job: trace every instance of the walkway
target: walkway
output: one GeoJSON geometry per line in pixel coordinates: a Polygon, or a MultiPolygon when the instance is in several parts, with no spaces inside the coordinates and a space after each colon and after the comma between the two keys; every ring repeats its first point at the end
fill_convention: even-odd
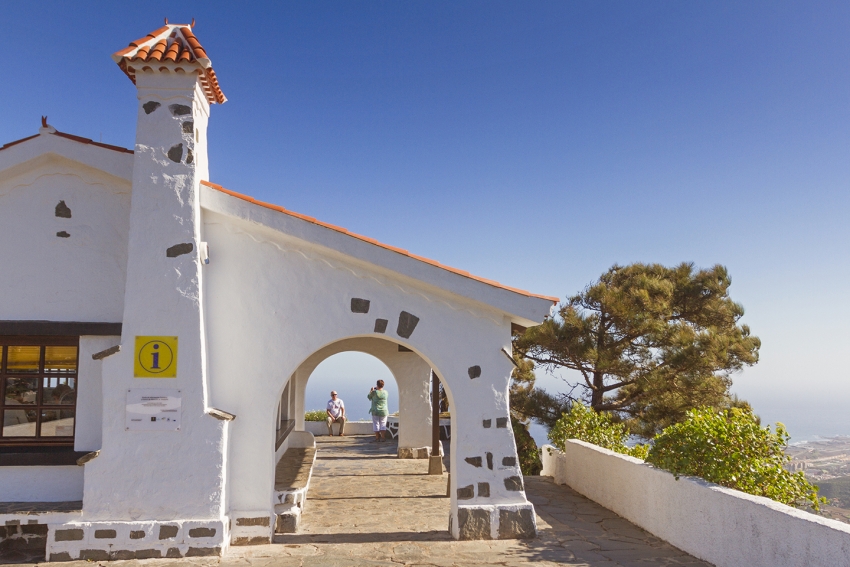
{"type": "MultiPolygon", "coordinates": [[[[556,486],[546,477],[525,478],[527,493],[537,511],[540,537],[534,540],[518,541],[454,541],[446,534],[450,501],[445,496],[447,476],[427,476],[427,460],[397,460],[395,442],[375,444],[367,436],[350,437],[317,437],[318,453],[299,534],[277,536],[274,545],[231,548],[221,560],[210,558],[116,562],[116,565],[193,565],[309,567],[399,566],[406,565],[446,567],[496,565],[508,567],[536,567],[560,565],[600,567],[630,567],[671,566],[710,567],[563,486],[556,486]]],[[[55,565],[83,567],[92,563],[74,562],[55,565]]]]}

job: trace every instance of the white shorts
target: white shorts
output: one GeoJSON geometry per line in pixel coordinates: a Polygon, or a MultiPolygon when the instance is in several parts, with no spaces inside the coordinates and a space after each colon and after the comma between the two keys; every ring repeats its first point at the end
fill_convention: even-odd
{"type": "Polygon", "coordinates": [[[373,432],[384,431],[386,430],[387,416],[377,416],[373,415],[372,418],[373,432]]]}

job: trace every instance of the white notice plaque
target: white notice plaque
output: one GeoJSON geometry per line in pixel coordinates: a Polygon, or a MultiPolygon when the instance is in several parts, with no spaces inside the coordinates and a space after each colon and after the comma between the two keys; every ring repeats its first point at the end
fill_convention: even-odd
{"type": "Polygon", "coordinates": [[[127,389],[125,427],[126,431],[179,431],[181,418],[181,403],[182,399],[181,390],[173,389],[127,389]]]}

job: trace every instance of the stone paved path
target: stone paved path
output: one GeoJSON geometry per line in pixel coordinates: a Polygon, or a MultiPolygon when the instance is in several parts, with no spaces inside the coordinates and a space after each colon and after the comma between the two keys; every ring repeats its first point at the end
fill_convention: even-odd
{"type": "MultiPolygon", "coordinates": [[[[540,537],[534,540],[518,541],[454,541],[446,533],[450,500],[445,497],[446,477],[427,476],[427,460],[400,460],[395,458],[396,443],[372,444],[369,437],[317,438],[319,450],[299,534],[277,536],[274,545],[231,548],[223,558],[202,558],[171,560],[120,561],[103,565],[157,565],[322,567],[387,566],[429,566],[440,567],[496,565],[508,567],[537,567],[561,565],[599,567],[630,567],[669,566],[710,567],[563,486],[554,485],[547,477],[525,477],[526,490],[537,511],[540,537]]],[[[93,563],[73,562],[55,565],[82,567],[93,563]]]]}

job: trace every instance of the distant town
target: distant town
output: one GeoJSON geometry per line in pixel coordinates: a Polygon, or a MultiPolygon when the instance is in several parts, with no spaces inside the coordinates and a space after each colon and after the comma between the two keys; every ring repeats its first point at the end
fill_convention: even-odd
{"type": "Polygon", "coordinates": [[[793,471],[803,471],[808,479],[820,488],[820,495],[826,497],[829,502],[822,509],[822,516],[850,523],[850,436],[838,436],[799,443],[788,447],[786,452],[792,458],[787,467],[793,471]]]}

